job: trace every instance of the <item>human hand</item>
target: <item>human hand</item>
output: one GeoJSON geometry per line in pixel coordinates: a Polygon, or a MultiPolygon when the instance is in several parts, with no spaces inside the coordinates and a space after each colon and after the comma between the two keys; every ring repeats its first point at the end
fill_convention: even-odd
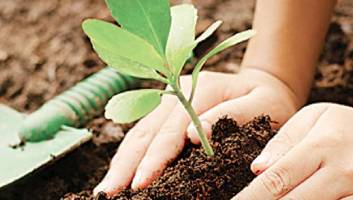
{"type": "Polygon", "coordinates": [[[260,174],[251,184],[236,196],[232,200],[258,200],[262,199],[271,200],[278,199],[333,200],[340,199],[344,200],[353,199],[353,120],[353,108],[340,105],[324,103],[310,105],[304,108],[291,118],[268,144],[258,158],[253,162],[251,167],[253,172],[260,174]]]}
{"type": "MultiPolygon", "coordinates": [[[[195,144],[199,143],[198,137],[189,117],[182,106],[174,96],[163,96],[161,105],[147,116],[141,120],[129,131],[112,160],[110,168],[102,182],[95,188],[94,193],[96,194],[101,191],[105,192],[109,195],[113,195],[128,187],[132,180],[132,189],[140,189],[144,188],[159,176],[167,165],[182,151],[187,136],[195,144]]],[[[244,69],[237,75],[211,72],[201,72],[194,98],[193,105],[195,110],[200,117],[204,131],[209,137],[211,133],[211,125],[217,121],[222,116],[227,115],[242,123],[250,120],[254,117],[263,114],[267,114],[271,115],[272,119],[278,122],[277,126],[283,124],[300,106],[296,96],[289,87],[288,87],[280,80],[266,72],[255,69],[244,69]]],[[[191,76],[183,76],[181,79],[181,87],[185,95],[189,94],[191,89],[191,76]]]]}

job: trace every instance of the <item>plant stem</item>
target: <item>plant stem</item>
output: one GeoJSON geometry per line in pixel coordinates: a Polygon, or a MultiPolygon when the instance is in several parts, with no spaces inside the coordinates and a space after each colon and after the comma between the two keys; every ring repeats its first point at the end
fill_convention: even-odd
{"type": "Polygon", "coordinates": [[[184,95],[177,86],[176,84],[171,84],[172,87],[175,92],[175,94],[178,98],[188,113],[196,129],[202,145],[205,151],[208,156],[213,156],[214,154],[213,150],[202,128],[201,122],[200,121],[197,115],[190,102],[186,99],[184,95]]]}

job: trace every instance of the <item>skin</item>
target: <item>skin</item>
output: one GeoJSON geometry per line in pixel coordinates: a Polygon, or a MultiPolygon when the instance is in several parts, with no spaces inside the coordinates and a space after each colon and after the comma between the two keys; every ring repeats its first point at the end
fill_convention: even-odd
{"type": "Polygon", "coordinates": [[[353,117],[353,108],[336,104],[322,103],[307,106],[302,109],[283,126],[279,132],[270,142],[263,151],[257,161],[252,164],[252,170],[262,169],[256,173],[261,173],[251,184],[236,196],[232,200],[241,200],[245,199],[258,200],[292,199],[319,200],[353,199],[353,163],[352,159],[353,153],[352,147],[353,141],[353,126],[351,120],[353,117]]]}
{"type": "MultiPolygon", "coordinates": [[[[293,114],[303,106],[308,97],[317,61],[324,39],[335,2],[331,0],[257,0],[253,27],[258,33],[249,43],[242,65],[241,71],[236,75],[210,72],[203,72],[200,77],[193,105],[200,118],[205,132],[210,136],[211,126],[220,117],[227,115],[242,123],[250,120],[254,117],[264,113],[268,114],[278,123],[276,128],[283,126],[275,137],[251,166],[252,171],[259,175],[255,180],[234,199],[326,199],[353,199],[353,186],[353,164],[351,160],[353,151],[350,147],[353,143],[351,119],[353,118],[353,108],[331,104],[318,104],[305,107],[291,118],[293,114]],[[319,194],[325,191],[324,197],[319,194]]],[[[196,144],[200,144],[195,130],[183,108],[174,96],[164,96],[161,104],[157,109],[141,120],[127,135],[112,160],[108,173],[99,185],[95,188],[94,194],[103,191],[112,196],[130,185],[134,189],[143,189],[160,175],[165,168],[181,151],[185,143],[189,140],[196,144]]],[[[191,76],[183,76],[180,81],[184,93],[189,94],[191,86],[191,76]]]]}
{"type": "MultiPolygon", "coordinates": [[[[110,168],[107,174],[101,183],[95,188],[94,193],[103,191],[110,195],[113,195],[130,185],[134,189],[140,189],[144,188],[161,174],[164,168],[179,154],[188,138],[194,143],[199,144],[199,141],[195,129],[190,123],[190,119],[183,107],[174,96],[163,96],[162,102],[160,106],[137,124],[126,136],[112,160],[110,168]]],[[[199,83],[194,97],[193,106],[196,112],[200,115],[200,119],[204,129],[209,137],[211,134],[211,125],[216,122],[219,118],[225,115],[232,117],[241,123],[251,120],[255,116],[265,113],[268,113],[278,121],[278,125],[283,124],[300,106],[296,97],[290,88],[280,80],[268,73],[257,69],[245,68],[237,75],[211,72],[201,72],[199,79],[199,83]],[[240,84],[243,87],[233,87],[240,84]]],[[[185,94],[189,94],[191,87],[191,76],[183,76],[181,80],[181,86],[185,94]]]]}

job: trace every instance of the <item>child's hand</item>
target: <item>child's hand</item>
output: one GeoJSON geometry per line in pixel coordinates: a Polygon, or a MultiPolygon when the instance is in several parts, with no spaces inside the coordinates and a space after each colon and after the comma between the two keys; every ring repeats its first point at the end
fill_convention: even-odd
{"type": "Polygon", "coordinates": [[[252,170],[257,174],[261,173],[252,183],[233,199],[238,199],[245,200],[249,199],[254,200],[291,199],[322,200],[343,199],[344,197],[353,198],[353,179],[353,108],[339,105],[323,103],[308,106],[304,108],[288,121],[279,132],[269,143],[258,158],[252,163],[252,170]]]}
{"type": "MultiPolygon", "coordinates": [[[[161,104],[158,108],[143,119],[133,128],[129,132],[116,153],[111,162],[111,166],[106,176],[100,184],[95,188],[94,192],[103,191],[110,195],[113,195],[125,188],[132,182],[132,189],[144,188],[160,175],[164,169],[182,150],[187,136],[195,143],[199,142],[196,134],[190,124],[190,120],[183,107],[178,102],[174,96],[164,96],[161,104]]],[[[227,115],[242,123],[250,120],[254,117],[263,114],[270,114],[273,120],[277,121],[279,126],[285,122],[300,107],[296,95],[282,81],[263,71],[254,69],[245,69],[236,75],[220,73],[204,72],[200,76],[195,95],[193,105],[196,111],[200,116],[205,132],[210,136],[211,130],[211,125],[217,121],[222,116],[227,115]]],[[[181,80],[181,86],[185,95],[190,94],[191,76],[184,76],[181,80]]]]}

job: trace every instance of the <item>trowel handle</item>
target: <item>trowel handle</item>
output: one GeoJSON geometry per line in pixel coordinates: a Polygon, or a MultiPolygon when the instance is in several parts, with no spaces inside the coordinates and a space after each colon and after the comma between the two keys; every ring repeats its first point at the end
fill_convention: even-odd
{"type": "Polygon", "coordinates": [[[120,74],[112,69],[107,67],[80,82],[68,90],[57,96],[43,105],[42,107],[28,116],[25,120],[19,132],[20,138],[24,141],[29,141],[33,142],[40,141],[51,138],[60,130],[63,125],[70,126],[78,126],[83,124],[100,112],[111,97],[118,93],[134,87],[137,85],[138,80],[131,77],[120,74]]]}

